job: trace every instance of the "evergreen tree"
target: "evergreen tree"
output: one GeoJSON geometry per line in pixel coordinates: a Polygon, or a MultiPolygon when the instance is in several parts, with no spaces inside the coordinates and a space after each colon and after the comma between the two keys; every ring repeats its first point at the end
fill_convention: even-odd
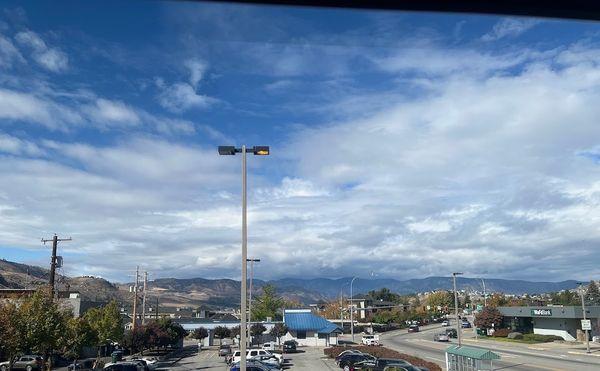
{"type": "Polygon", "coordinates": [[[588,305],[600,305],[600,291],[595,281],[591,280],[588,286],[584,297],[585,299],[585,303],[588,305]]]}

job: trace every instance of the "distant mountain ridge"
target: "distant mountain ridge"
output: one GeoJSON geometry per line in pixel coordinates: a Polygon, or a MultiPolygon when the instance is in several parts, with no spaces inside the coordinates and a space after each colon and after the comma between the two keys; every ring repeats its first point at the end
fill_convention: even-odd
{"type": "MultiPolygon", "coordinates": [[[[160,298],[161,307],[178,307],[231,308],[239,305],[240,295],[240,281],[229,279],[216,279],[194,278],[181,279],[173,278],[159,278],[148,282],[148,294],[154,298],[160,298]]],[[[270,284],[275,286],[279,294],[288,299],[304,304],[326,301],[339,297],[342,290],[345,297],[349,296],[351,276],[337,279],[323,278],[304,279],[298,278],[285,278],[265,281],[255,278],[253,294],[259,294],[263,285],[270,284]]],[[[132,297],[129,288],[132,283],[112,283],[104,279],[90,276],[76,277],[59,276],[57,280],[61,290],[68,288],[79,291],[83,297],[92,300],[106,300],[115,299],[126,304],[131,303],[132,297]]],[[[426,277],[428,278],[406,280],[357,278],[352,286],[355,295],[383,288],[399,294],[407,294],[439,290],[451,290],[453,280],[449,277],[426,277]]],[[[48,269],[0,260],[0,288],[33,288],[48,284],[49,273],[48,269]]],[[[508,294],[529,294],[553,292],[576,288],[578,281],[572,280],[557,282],[537,282],[521,280],[493,279],[485,279],[486,292],[502,292],[508,294]]],[[[457,288],[480,292],[484,289],[480,278],[457,277],[457,288]]]]}

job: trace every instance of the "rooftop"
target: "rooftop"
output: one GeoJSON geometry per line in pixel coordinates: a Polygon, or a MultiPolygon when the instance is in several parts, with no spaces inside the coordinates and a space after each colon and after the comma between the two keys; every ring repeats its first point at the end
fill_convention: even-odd
{"type": "Polygon", "coordinates": [[[446,348],[446,353],[462,356],[479,360],[493,360],[500,359],[499,355],[487,349],[471,347],[467,346],[458,346],[454,345],[446,348]]]}
{"type": "Polygon", "coordinates": [[[320,316],[313,314],[310,310],[302,309],[284,310],[284,322],[289,329],[293,331],[314,331],[318,333],[327,334],[335,332],[341,332],[340,328],[336,325],[320,316]]]}

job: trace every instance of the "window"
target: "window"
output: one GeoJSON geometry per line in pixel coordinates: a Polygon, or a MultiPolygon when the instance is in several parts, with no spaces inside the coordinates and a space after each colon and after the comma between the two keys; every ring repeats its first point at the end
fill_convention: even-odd
{"type": "Polygon", "coordinates": [[[300,339],[306,339],[306,331],[297,331],[297,338],[300,339]]]}
{"type": "Polygon", "coordinates": [[[251,357],[255,356],[259,353],[256,351],[251,351],[250,354],[251,357]]]}
{"type": "Polygon", "coordinates": [[[325,339],[327,338],[327,334],[319,333],[318,336],[319,339],[325,339]]]}

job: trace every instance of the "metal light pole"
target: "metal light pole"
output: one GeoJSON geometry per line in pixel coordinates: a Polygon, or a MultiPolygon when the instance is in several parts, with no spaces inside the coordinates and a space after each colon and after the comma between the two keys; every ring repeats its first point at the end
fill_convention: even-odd
{"type": "MultiPolygon", "coordinates": [[[[242,158],[242,245],[241,268],[242,272],[241,283],[241,297],[240,330],[240,371],[247,371],[246,363],[247,321],[246,322],[247,298],[247,170],[246,159],[247,149],[244,144],[240,149],[233,146],[219,146],[218,151],[219,155],[234,155],[241,152],[242,158]]],[[[269,155],[269,147],[265,146],[255,146],[249,150],[255,155],[269,155]]]]}
{"type": "Polygon", "coordinates": [[[350,284],[350,312],[351,330],[352,342],[354,342],[354,331],[353,314],[354,310],[353,303],[353,281],[359,277],[353,277],[350,284]]]}
{"type": "MultiPolygon", "coordinates": [[[[246,259],[247,262],[250,262],[250,288],[249,292],[248,309],[248,318],[249,334],[251,330],[251,310],[252,302],[253,280],[253,270],[254,262],[260,262],[260,259],[257,259],[253,258],[251,259],[246,259]]],[[[249,342],[252,343],[252,341],[249,342]]]]}
{"type": "Polygon", "coordinates": [[[483,278],[481,278],[482,283],[483,287],[484,304],[484,309],[486,306],[486,291],[485,282],[483,278]]]}
{"type": "MultiPolygon", "coordinates": [[[[581,298],[581,303],[583,315],[583,320],[587,320],[586,316],[586,312],[584,296],[583,284],[581,282],[580,285],[580,290],[579,290],[581,298]]],[[[587,329],[583,331],[585,331],[586,343],[586,352],[590,354],[589,337],[588,331],[587,329]]]]}
{"type": "Polygon", "coordinates": [[[457,333],[458,347],[462,346],[461,345],[461,325],[459,321],[458,308],[458,297],[456,285],[456,275],[460,275],[464,274],[460,272],[455,272],[453,273],[452,274],[453,278],[453,282],[455,307],[455,311],[456,325],[457,333]]]}

